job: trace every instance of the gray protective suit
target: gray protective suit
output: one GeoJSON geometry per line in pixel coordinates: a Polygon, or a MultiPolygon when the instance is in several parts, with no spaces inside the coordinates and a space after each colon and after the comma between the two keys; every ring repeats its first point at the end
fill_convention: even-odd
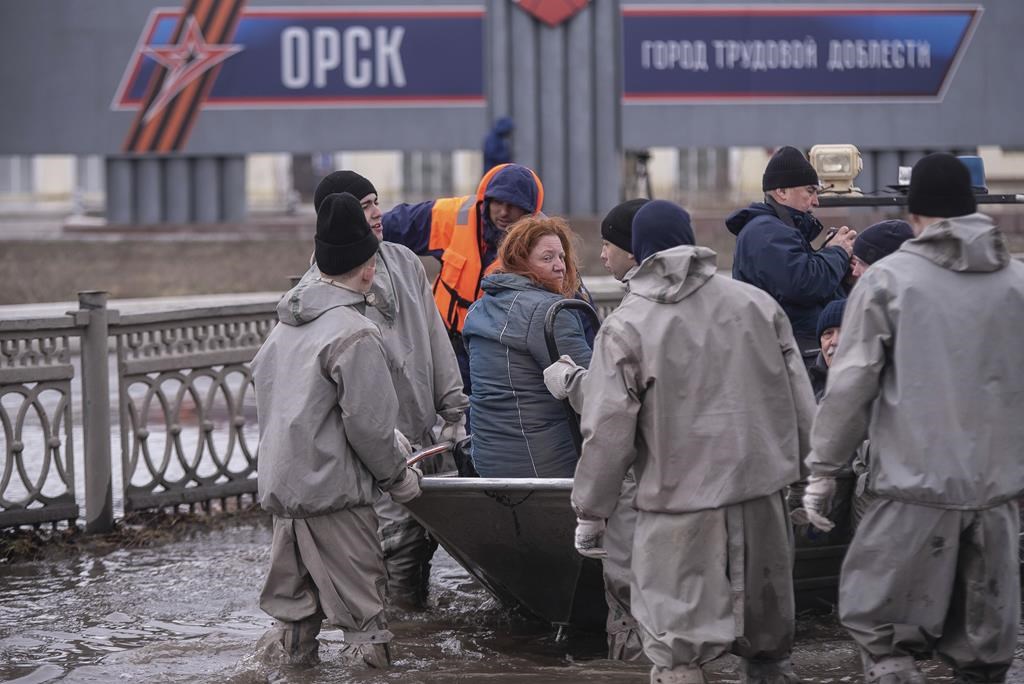
{"type": "MultiPolygon", "coordinates": [[[[625,476],[617,505],[608,518],[603,543],[607,555],[602,561],[605,595],[608,611],[606,626],[609,659],[633,661],[643,657],[643,645],[638,626],[632,615],[630,594],[632,581],[632,555],[637,515],[634,503],[636,484],[634,473],[630,469],[625,476]]],[[[569,403],[578,414],[582,414],[585,398],[585,380],[589,372],[586,368],[581,368],[571,379],[567,387],[569,403]]],[[[635,266],[626,275],[627,280],[635,270],[635,266]]]]}
{"type": "Polygon", "coordinates": [[[869,680],[910,681],[919,678],[911,657],[936,651],[952,664],[959,682],[1002,682],[1013,657],[1020,607],[1018,553],[1018,500],[1024,490],[1024,372],[1019,339],[1024,326],[1024,264],[1011,260],[999,231],[986,215],[971,215],[938,221],[867,270],[852,292],[844,317],[841,342],[814,425],[808,466],[813,474],[833,475],[865,437],[870,437],[868,489],[875,495],[857,529],[842,569],[839,618],[862,649],[869,680]]]}
{"type": "MultiPolygon", "coordinates": [[[[378,253],[377,270],[364,314],[380,328],[392,380],[399,402],[397,427],[417,449],[434,443],[433,431],[439,415],[446,422],[455,422],[463,416],[468,405],[454,352],[446,330],[437,310],[422,263],[412,251],[398,243],[382,242],[378,253]]],[[[388,593],[392,601],[407,607],[419,607],[426,599],[430,562],[436,545],[405,508],[383,493],[374,505],[380,520],[380,533],[388,575],[388,593]]],[[[319,273],[314,265],[302,280],[315,280],[319,273]]],[[[433,464],[425,462],[424,467],[429,472],[433,464]]],[[[449,467],[436,469],[455,470],[452,462],[449,467]]]]}
{"type": "Polygon", "coordinates": [[[316,635],[324,618],[343,629],[348,644],[375,644],[376,664],[387,662],[386,645],[390,638],[383,612],[385,573],[372,506],[380,492],[398,483],[405,474],[405,461],[394,434],[399,404],[388,378],[388,369],[379,330],[358,311],[365,305],[363,295],[308,278],[284,295],[278,306],[279,324],[273,329],[252,362],[260,431],[258,485],[259,503],[275,517],[271,565],[260,599],[261,608],[281,622],[265,639],[265,646],[278,648],[289,661],[316,660],[316,635]]]}
{"type": "MultiPolygon", "coordinates": [[[[433,429],[439,415],[446,422],[455,422],[464,416],[468,404],[452,345],[434,301],[424,269],[418,257],[405,246],[388,242],[381,242],[377,272],[371,292],[373,296],[372,306],[367,308],[366,315],[380,327],[399,404],[398,429],[418,448],[434,443],[433,429]]],[[[405,607],[421,607],[427,599],[430,560],[437,545],[404,507],[392,501],[388,494],[384,493],[374,506],[380,519],[380,532],[388,574],[388,593],[392,602],[405,607]]],[[[447,467],[434,469],[435,463],[424,463],[426,470],[455,470],[454,461],[447,467]]]]}
{"type": "Polygon", "coordinates": [[[798,479],[814,406],[813,393],[786,315],[771,297],[757,288],[716,275],[716,253],[704,247],[680,246],[646,258],[629,280],[629,294],[601,326],[584,389],[586,394],[582,418],[583,454],[576,471],[572,500],[579,516],[605,519],[615,510],[626,471],[633,466],[637,481],[635,506],[638,511],[632,561],[632,611],[640,626],[645,652],[655,665],[652,681],[698,681],[702,665],[731,650],[745,659],[745,677],[755,681],[785,681],[792,676],[788,661],[793,638],[792,541],[782,490],[798,479]]]}

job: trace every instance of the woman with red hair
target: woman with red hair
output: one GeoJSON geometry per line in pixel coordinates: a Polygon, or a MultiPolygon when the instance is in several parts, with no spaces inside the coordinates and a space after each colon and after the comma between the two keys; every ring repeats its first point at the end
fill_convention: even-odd
{"type": "MultiPolygon", "coordinates": [[[[498,251],[499,270],[481,280],[484,296],[469,309],[463,333],[469,350],[473,392],[470,400],[473,431],[472,459],[477,470],[482,477],[572,477],[578,457],[562,403],[550,394],[543,381],[543,371],[550,363],[544,335],[544,321],[549,308],[559,300],[572,297],[581,288],[572,245],[572,233],[564,219],[533,215],[522,218],[510,228],[498,251]]],[[[589,365],[591,352],[580,317],[569,310],[556,318],[555,335],[559,350],[584,367],[589,365]]]]}

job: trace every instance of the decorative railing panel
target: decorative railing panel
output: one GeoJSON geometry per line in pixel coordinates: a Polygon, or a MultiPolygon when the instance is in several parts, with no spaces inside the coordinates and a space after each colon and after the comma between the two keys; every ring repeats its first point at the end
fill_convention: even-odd
{"type": "MultiPolygon", "coordinates": [[[[184,308],[181,302],[136,302],[130,306],[141,313],[108,309],[105,292],[82,292],[78,309],[66,315],[0,319],[0,436],[3,458],[0,464],[0,528],[78,519],[83,502],[86,531],[110,530],[114,517],[111,430],[120,438],[123,506],[125,512],[211,501],[256,492],[258,425],[249,363],[276,321],[275,298],[242,294],[225,305],[184,308]],[[84,489],[76,482],[72,434],[81,428],[84,489]],[[114,382],[119,427],[112,427],[111,396],[114,382]],[[177,307],[153,312],[155,305],[177,307]],[[115,368],[111,367],[111,342],[115,368]]],[[[611,278],[587,279],[600,316],[608,314],[621,299],[623,287],[611,278]]]]}
{"type": "Polygon", "coordinates": [[[77,333],[70,318],[3,322],[0,326],[0,419],[3,460],[0,476],[0,527],[56,522],[77,519],[79,512],[75,494],[74,459],[72,434],[71,381],[75,374],[70,351],[70,335],[77,333]]]}
{"type": "Polygon", "coordinates": [[[253,306],[251,312],[227,311],[190,311],[187,319],[175,314],[126,317],[110,331],[117,341],[124,503],[126,511],[203,501],[256,491],[256,414],[249,363],[276,321],[272,306],[253,306]]]}

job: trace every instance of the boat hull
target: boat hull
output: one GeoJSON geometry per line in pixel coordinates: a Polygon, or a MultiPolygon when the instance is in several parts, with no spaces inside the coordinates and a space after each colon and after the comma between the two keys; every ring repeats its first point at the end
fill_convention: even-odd
{"type": "MultiPolygon", "coordinates": [[[[406,506],[447,552],[492,594],[506,605],[518,606],[538,618],[556,624],[569,624],[586,629],[604,629],[606,610],[600,561],[581,557],[573,547],[575,519],[570,503],[572,479],[519,479],[426,477],[422,483],[423,494],[406,506]]],[[[805,540],[803,546],[798,536],[794,577],[798,608],[834,601],[845,546],[805,540]]]]}

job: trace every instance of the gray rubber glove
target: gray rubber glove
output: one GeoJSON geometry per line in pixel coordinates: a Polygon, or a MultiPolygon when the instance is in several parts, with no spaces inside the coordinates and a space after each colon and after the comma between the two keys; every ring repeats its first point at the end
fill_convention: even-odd
{"type": "Polygon", "coordinates": [[[575,363],[568,355],[562,355],[557,361],[545,368],[543,373],[545,386],[554,397],[561,400],[567,399],[569,395],[568,388],[573,377],[584,368],[575,363]]]}
{"type": "Polygon", "coordinates": [[[835,494],[837,485],[835,477],[810,475],[802,499],[802,508],[795,509],[791,515],[792,520],[799,524],[809,524],[821,531],[828,532],[834,528],[834,523],[828,518],[832,505],[832,500],[835,494]]]}
{"type": "Polygon", "coordinates": [[[388,491],[394,501],[398,503],[403,504],[416,498],[421,494],[420,480],[422,479],[422,475],[418,470],[413,467],[406,467],[401,480],[391,487],[388,491]]]}
{"type": "Polygon", "coordinates": [[[603,538],[606,527],[605,520],[588,520],[577,518],[577,523],[574,542],[577,552],[586,557],[598,559],[606,558],[607,553],[603,546],[603,538]]]}
{"type": "Polygon", "coordinates": [[[464,415],[454,422],[446,422],[442,427],[439,433],[438,442],[451,442],[455,444],[466,438],[465,421],[464,415]]]}

